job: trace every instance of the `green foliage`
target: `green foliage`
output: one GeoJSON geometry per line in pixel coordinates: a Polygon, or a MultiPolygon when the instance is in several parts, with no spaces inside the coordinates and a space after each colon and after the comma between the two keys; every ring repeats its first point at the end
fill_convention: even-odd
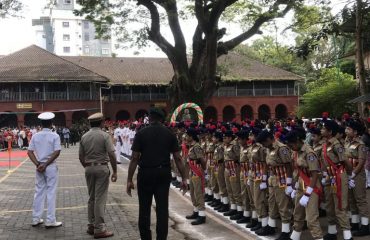
{"type": "Polygon", "coordinates": [[[17,17],[19,12],[20,11],[22,10],[24,6],[22,2],[19,0],[0,0],[0,18],[11,17],[17,17]]]}
{"type": "Polygon", "coordinates": [[[311,84],[309,84],[308,91],[307,93],[303,95],[303,102],[298,110],[298,115],[306,117],[317,117],[321,116],[322,112],[329,112],[331,116],[341,116],[345,112],[350,112],[355,110],[353,105],[346,103],[357,96],[357,84],[352,75],[347,74],[340,72],[335,68],[328,68],[321,70],[319,79],[311,84]]]}

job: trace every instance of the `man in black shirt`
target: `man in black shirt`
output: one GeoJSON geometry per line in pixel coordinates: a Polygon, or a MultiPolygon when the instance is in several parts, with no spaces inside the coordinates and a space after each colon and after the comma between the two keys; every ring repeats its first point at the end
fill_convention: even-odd
{"type": "Polygon", "coordinates": [[[186,182],[184,165],[181,161],[179,144],[175,135],[161,123],[164,117],[163,111],[156,108],[152,108],[149,113],[150,125],[142,129],[136,135],[132,147],[132,158],[129,166],[127,184],[127,192],[131,197],[131,190],[134,189],[133,176],[137,166],[139,166],[137,179],[139,204],[139,225],[140,235],[142,240],[152,240],[150,226],[152,198],[154,196],[156,203],[157,227],[156,226],[157,240],[166,240],[168,233],[168,219],[169,215],[168,206],[169,190],[171,178],[170,154],[172,154],[183,180],[181,187],[185,193],[188,187],[186,182]]]}

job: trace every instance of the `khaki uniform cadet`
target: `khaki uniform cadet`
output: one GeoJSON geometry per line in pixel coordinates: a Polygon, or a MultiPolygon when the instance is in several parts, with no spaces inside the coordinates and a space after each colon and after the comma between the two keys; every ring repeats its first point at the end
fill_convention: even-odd
{"type": "Polygon", "coordinates": [[[240,165],[239,167],[240,149],[239,144],[233,143],[233,138],[234,136],[232,131],[226,131],[224,137],[224,150],[225,172],[225,178],[226,186],[231,205],[230,210],[223,215],[232,217],[238,213],[238,216],[243,214],[242,200],[241,196],[240,175],[240,165]]]}
{"type": "Polygon", "coordinates": [[[208,138],[206,149],[207,169],[209,177],[209,185],[210,191],[213,195],[213,200],[210,204],[211,207],[219,206],[220,204],[220,200],[219,189],[217,181],[217,178],[215,174],[215,164],[214,155],[216,144],[214,143],[212,138],[213,132],[210,131],[210,135],[208,138]]]}
{"type": "Polygon", "coordinates": [[[218,186],[219,188],[219,192],[222,204],[214,210],[221,212],[226,212],[230,210],[228,194],[226,186],[225,173],[224,155],[223,134],[222,132],[216,132],[214,135],[214,140],[216,143],[214,154],[213,156],[215,164],[215,174],[217,181],[218,186]]]}
{"type": "Polygon", "coordinates": [[[337,232],[336,226],[337,222],[343,231],[344,240],[352,239],[352,235],[350,229],[349,217],[346,210],[348,207],[348,179],[347,174],[344,168],[345,166],[345,153],[342,145],[335,136],[337,132],[338,126],[334,121],[325,121],[321,130],[322,136],[327,139],[323,146],[321,158],[324,164],[322,167],[324,172],[322,182],[325,187],[324,188],[325,195],[327,216],[329,224],[328,229],[328,233],[324,237],[325,240],[337,239],[337,232]]]}
{"type": "Polygon", "coordinates": [[[249,149],[249,157],[251,173],[249,176],[249,180],[251,181],[251,187],[254,204],[256,211],[252,211],[252,218],[251,223],[246,226],[247,228],[251,228],[252,231],[256,231],[262,227],[261,220],[265,219],[266,227],[268,216],[268,198],[266,190],[260,189],[260,185],[263,177],[264,177],[266,182],[267,176],[262,172],[266,172],[266,150],[261,144],[256,142],[255,139],[262,130],[255,128],[251,130],[250,139],[252,143],[249,149]]]}
{"type": "Polygon", "coordinates": [[[369,213],[367,201],[366,196],[366,183],[365,162],[367,158],[367,153],[368,149],[364,144],[359,138],[363,130],[363,126],[359,122],[350,121],[347,125],[346,131],[347,135],[347,139],[345,147],[346,151],[346,156],[349,160],[352,165],[353,170],[351,178],[353,179],[354,183],[354,187],[350,185],[349,194],[349,202],[351,214],[352,214],[351,219],[352,231],[359,231],[352,234],[355,236],[364,236],[370,234],[369,225],[369,213]],[[361,230],[359,227],[360,219],[361,215],[361,230]]]}
{"type": "Polygon", "coordinates": [[[189,175],[190,177],[190,193],[194,209],[192,215],[186,216],[187,219],[194,219],[196,220],[190,223],[193,225],[197,225],[205,223],[206,219],[205,210],[205,205],[204,192],[205,180],[204,171],[206,167],[206,163],[204,157],[204,153],[199,143],[198,134],[197,130],[190,128],[187,131],[187,135],[189,147],[188,158],[188,162],[190,169],[189,175]]]}
{"type": "Polygon", "coordinates": [[[213,144],[211,140],[211,136],[209,131],[207,128],[206,130],[202,130],[206,132],[204,138],[202,142],[201,140],[201,145],[204,153],[204,157],[206,161],[207,165],[206,174],[207,174],[205,191],[206,195],[205,201],[207,202],[211,202],[212,203],[214,199],[213,194],[213,192],[211,184],[212,177],[211,174],[210,164],[213,153],[213,144]]]}
{"type": "Polygon", "coordinates": [[[237,220],[237,223],[246,223],[250,222],[252,208],[254,208],[254,204],[252,198],[249,177],[250,170],[249,167],[249,162],[248,158],[249,156],[248,152],[249,148],[247,141],[249,137],[249,131],[243,130],[238,133],[237,132],[239,147],[240,145],[240,168],[241,170],[240,177],[241,195],[243,206],[244,211],[242,216],[234,216],[232,220],[237,220]]]}
{"type": "Polygon", "coordinates": [[[85,176],[88,189],[89,198],[88,203],[88,228],[87,233],[94,236],[94,238],[104,238],[113,236],[112,232],[107,231],[104,217],[108,192],[109,184],[110,170],[108,166],[108,160],[111,163],[113,171],[112,178],[111,176],[112,182],[115,182],[117,178],[117,166],[114,152],[115,150],[113,143],[108,133],[101,130],[101,123],[103,119],[103,115],[100,113],[95,113],[88,118],[92,128],[82,136],[79,149],[79,158],[82,165],[85,169],[85,176]]]}
{"type": "Polygon", "coordinates": [[[59,156],[61,149],[61,141],[59,135],[51,131],[52,124],[52,120],[55,116],[55,114],[50,112],[45,112],[38,115],[38,117],[41,121],[43,127],[41,131],[32,136],[28,149],[28,155],[30,159],[36,166],[36,172],[35,191],[33,204],[32,221],[32,226],[38,226],[44,222],[42,218],[44,210],[45,196],[47,201],[47,216],[45,226],[47,228],[62,226],[62,222],[57,222],[56,220],[55,213],[56,197],[58,181],[58,168],[55,160],[59,156]]]}
{"type": "MultiPolygon", "coordinates": [[[[277,239],[289,239],[290,227],[290,223],[292,216],[292,206],[291,202],[289,189],[293,190],[291,186],[292,182],[292,179],[289,175],[289,171],[291,166],[291,154],[290,150],[286,145],[274,140],[273,134],[265,130],[260,133],[257,141],[259,142],[268,149],[266,162],[270,169],[270,175],[268,180],[269,192],[269,218],[266,225],[266,218],[262,218],[262,228],[255,233],[261,236],[271,235],[275,233],[276,221],[280,214],[282,225],[282,231],[281,236],[277,239]]],[[[266,184],[264,181],[265,176],[263,176],[262,182],[260,185],[260,189],[266,188],[266,184]]]]}
{"type": "MultiPolygon", "coordinates": [[[[182,149],[183,137],[185,134],[185,124],[181,122],[178,125],[176,136],[179,144],[180,149],[182,149]]],[[[173,168],[174,166],[176,177],[176,184],[175,186],[179,188],[182,182],[182,178],[180,173],[179,172],[178,168],[176,166],[174,161],[170,161],[174,164],[173,168]]],[[[182,152],[181,150],[181,154],[182,156],[182,152]]],[[[186,161],[183,162],[186,163],[186,161]]]]}
{"type": "Polygon", "coordinates": [[[295,203],[294,214],[293,212],[294,222],[293,231],[291,237],[292,240],[299,240],[304,227],[304,221],[307,220],[307,225],[313,238],[316,239],[322,239],[323,236],[319,220],[319,212],[318,208],[319,200],[319,196],[321,193],[321,185],[318,174],[320,171],[320,166],[319,161],[313,149],[302,141],[305,139],[305,129],[298,130],[298,129],[289,133],[286,137],[286,139],[290,148],[296,152],[293,153],[294,163],[294,171],[298,176],[296,188],[292,193],[291,196],[295,203]]]}

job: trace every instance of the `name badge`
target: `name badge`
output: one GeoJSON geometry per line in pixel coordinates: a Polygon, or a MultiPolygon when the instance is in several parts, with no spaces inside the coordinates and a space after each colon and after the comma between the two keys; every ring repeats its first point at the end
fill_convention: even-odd
{"type": "Polygon", "coordinates": [[[274,151],[269,153],[271,154],[269,155],[275,155],[277,153],[274,151]]]}
{"type": "Polygon", "coordinates": [[[331,151],[332,149],[332,147],[328,147],[327,150],[327,151],[331,151]]]}
{"type": "Polygon", "coordinates": [[[252,152],[255,153],[259,150],[257,149],[253,149],[252,152]]]}
{"type": "Polygon", "coordinates": [[[358,147],[356,145],[352,145],[351,144],[350,149],[356,149],[358,147]]]}

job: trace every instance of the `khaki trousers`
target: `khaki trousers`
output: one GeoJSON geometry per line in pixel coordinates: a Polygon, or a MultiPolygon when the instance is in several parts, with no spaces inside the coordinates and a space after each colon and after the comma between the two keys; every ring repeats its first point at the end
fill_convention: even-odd
{"type": "Polygon", "coordinates": [[[280,215],[282,223],[290,223],[292,216],[292,203],[290,197],[285,194],[285,188],[282,188],[278,186],[277,180],[275,176],[270,176],[269,179],[269,217],[273,219],[277,219],[280,215]]]}
{"type": "Polygon", "coordinates": [[[105,210],[108,192],[109,185],[110,169],[105,165],[100,166],[90,166],[85,168],[85,176],[87,184],[89,197],[88,204],[88,220],[89,224],[93,224],[95,228],[95,233],[100,233],[106,231],[106,227],[104,219],[105,210]]]}
{"type": "Polygon", "coordinates": [[[360,215],[363,217],[369,217],[369,212],[366,195],[366,174],[364,169],[354,178],[355,184],[355,188],[353,189],[349,189],[349,202],[350,210],[352,214],[360,215]]]}
{"type": "Polygon", "coordinates": [[[348,178],[346,172],[341,173],[342,187],[342,209],[339,209],[338,199],[336,193],[333,188],[329,185],[324,187],[326,188],[325,189],[326,211],[329,225],[335,225],[338,223],[342,230],[349,230],[351,229],[349,221],[349,217],[347,212],[348,206],[348,178]]]}
{"type": "Polygon", "coordinates": [[[227,169],[225,169],[225,178],[226,186],[228,194],[230,201],[231,204],[235,204],[238,206],[242,206],[241,190],[240,179],[240,167],[236,165],[235,174],[236,175],[232,175],[231,171],[227,169]]]}
{"type": "Polygon", "coordinates": [[[241,171],[240,176],[241,195],[243,210],[246,211],[250,211],[252,210],[251,201],[250,202],[251,196],[251,191],[250,186],[247,185],[247,183],[248,177],[245,177],[243,171],[242,173],[241,171]]]}
{"type": "Polygon", "coordinates": [[[267,197],[267,189],[263,190],[260,190],[260,181],[256,181],[258,182],[253,182],[253,193],[254,203],[258,217],[260,218],[264,218],[268,216],[268,209],[269,203],[267,197]]]}
{"type": "Polygon", "coordinates": [[[294,200],[295,204],[294,213],[293,212],[294,222],[293,229],[298,232],[302,232],[304,227],[304,222],[306,219],[308,228],[311,234],[314,239],[319,239],[323,237],[322,231],[320,226],[319,217],[319,213],[318,209],[319,199],[318,195],[316,193],[312,193],[309,200],[308,204],[305,208],[299,204],[300,198],[304,195],[304,191],[298,190],[296,196],[294,200]]]}
{"type": "Polygon", "coordinates": [[[218,164],[217,172],[215,169],[215,176],[217,180],[217,184],[219,188],[219,193],[221,196],[222,197],[228,197],[228,193],[226,187],[225,172],[225,168],[224,164],[218,164]]]}
{"type": "Polygon", "coordinates": [[[210,187],[213,192],[213,193],[218,194],[219,192],[219,187],[217,179],[217,176],[215,171],[215,167],[213,166],[209,166],[210,174],[210,187]]]}
{"type": "MultiPolygon", "coordinates": [[[[200,211],[204,211],[205,209],[204,193],[201,178],[197,176],[192,176],[190,179],[190,192],[191,198],[194,208],[196,208],[200,211]]],[[[189,174],[192,175],[192,173],[189,174]]]]}

